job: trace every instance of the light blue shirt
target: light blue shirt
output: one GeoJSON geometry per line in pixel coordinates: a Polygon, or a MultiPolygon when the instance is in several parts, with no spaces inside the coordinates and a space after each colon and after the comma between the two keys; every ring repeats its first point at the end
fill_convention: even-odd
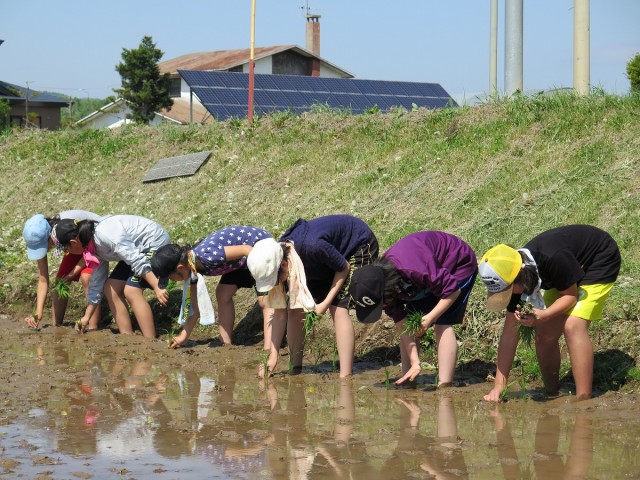
{"type": "Polygon", "coordinates": [[[96,226],[93,239],[95,246],[95,255],[100,261],[100,265],[94,269],[91,277],[87,299],[89,303],[96,304],[100,302],[104,285],[108,277],[110,261],[123,261],[129,265],[135,275],[141,276],[151,271],[149,260],[145,254],[156,250],[163,245],[170,243],[169,234],[157,223],[145,217],[130,215],[105,216],[96,226]]]}

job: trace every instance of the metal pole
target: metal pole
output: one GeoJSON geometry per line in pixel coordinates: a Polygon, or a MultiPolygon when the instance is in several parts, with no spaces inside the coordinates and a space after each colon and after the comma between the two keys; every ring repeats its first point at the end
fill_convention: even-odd
{"type": "Polygon", "coordinates": [[[254,92],[254,70],[255,66],[254,57],[255,35],[255,8],[256,4],[255,0],[252,0],[251,24],[250,47],[249,74],[248,99],[248,110],[247,114],[248,122],[252,124],[253,116],[254,92]]]}
{"type": "Polygon", "coordinates": [[[498,0],[490,0],[490,75],[489,81],[490,87],[490,96],[494,98],[497,94],[497,42],[498,30],[497,32],[498,24],[498,0]]]}
{"type": "Polygon", "coordinates": [[[589,0],[574,0],[574,48],[573,83],[575,93],[579,95],[589,95],[590,91],[590,9],[589,0]]]}
{"type": "Polygon", "coordinates": [[[505,91],[506,95],[512,95],[518,91],[523,92],[523,0],[506,0],[505,17],[505,91]]]}

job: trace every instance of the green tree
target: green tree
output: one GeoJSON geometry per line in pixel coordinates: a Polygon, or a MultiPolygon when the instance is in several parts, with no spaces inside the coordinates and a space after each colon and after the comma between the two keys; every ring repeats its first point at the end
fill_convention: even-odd
{"type": "Polygon", "coordinates": [[[9,128],[9,123],[10,107],[9,102],[3,99],[0,99],[0,133],[4,132],[5,130],[9,128]]]}
{"type": "Polygon", "coordinates": [[[627,65],[627,76],[630,81],[631,86],[630,91],[633,93],[640,93],[640,54],[636,54],[635,57],[630,60],[627,65]]]}
{"type": "Polygon", "coordinates": [[[115,68],[122,78],[122,88],[113,90],[126,101],[132,111],[130,118],[139,123],[148,123],[153,119],[155,112],[163,108],[170,109],[173,104],[170,94],[170,80],[167,74],[160,74],[158,62],[163,55],[162,51],[156,47],[150,36],[144,36],[138,48],[129,50],[124,48],[121,55],[122,61],[115,68]]]}

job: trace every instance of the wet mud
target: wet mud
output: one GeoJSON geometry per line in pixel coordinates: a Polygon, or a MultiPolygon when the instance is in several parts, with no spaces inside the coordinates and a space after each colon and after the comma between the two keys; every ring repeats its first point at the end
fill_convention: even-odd
{"type": "Polygon", "coordinates": [[[480,400],[492,385],[478,379],[460,382],[450,389],[435,390],[434,372],[425,372],[412,388],[389,388],[385,380],[398,374],[398,366],[369,361],[357,361],[352,379],[340,380],[330,360],[305,366],[300,374],[288,374],[285,349],[277,375],[265,382],[256,377],[262,345],[222,347],[210,342],[191,343],[187,348],[169,350],[165,341],[118,335],[107,329],[80,336],[67,326],[30,331],[18,320],[3,316],[4,334],[0,342],[0,478],[55,479],[140,479],[144,478],[173,479],[233,478],[242,479],[330,479],[472,478],[483,479],[640,478],[640,412],[638,395],[611,392],[577,404],[568,392],[558,398],[544,399],[537,388],[521,391],[515,387],[504,404],[489,404],[480,400]]]}

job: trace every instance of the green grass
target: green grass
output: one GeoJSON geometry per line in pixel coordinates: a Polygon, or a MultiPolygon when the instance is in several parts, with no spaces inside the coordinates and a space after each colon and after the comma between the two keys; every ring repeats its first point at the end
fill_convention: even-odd
{"type": "MultiPolygon", "coordinates": [[[[30,306],[34,302],[37,265],[27,260],[22,235],[23,222],[35,213],[52,215],[66,209],[82,208],[103,214],[126,213],[151,217],[166,227],[175,243],[193,243],[219,228],[234,224],[257,225],[278,237],[299,217],[309,218],[336,213],[354,214],[367,222],[375,232],[382,252],[405,234],[424,229],[443,230],[463,238],[479,256],[498,242],[520,247],[537,233],[567,223],[590,223],[609,231],[620,245],[623,260],[621,278],[612,293],[603,321],[591,325],[596,350],[619,348],[636,361],[640,358],[637,330],[640,292],[640,140],[640,96],[613,96],[600,93],[586,98],[568,94],[502,99],[476,107],[463,107],[431,111],[422,108],[356,116],[318,106],[314,113],[297,116],[283,112],[259,118],[250,126],[243,120],[182,127],[173,125],[151,127],[129,126],[115,130],[18,131],[0,137],[0,160],[2,164],[0,212],[0,293],[5,311],[30,306]],[[162,158],[207,150],[213,154],[194,176],[141,184],[145,173],[162,158]]],[[[465,325],[456,326],[461,362],[473,358],[494,361],[502,318],[483,309],[484,288],[479,282],[472,292],[465,325]]]]}

